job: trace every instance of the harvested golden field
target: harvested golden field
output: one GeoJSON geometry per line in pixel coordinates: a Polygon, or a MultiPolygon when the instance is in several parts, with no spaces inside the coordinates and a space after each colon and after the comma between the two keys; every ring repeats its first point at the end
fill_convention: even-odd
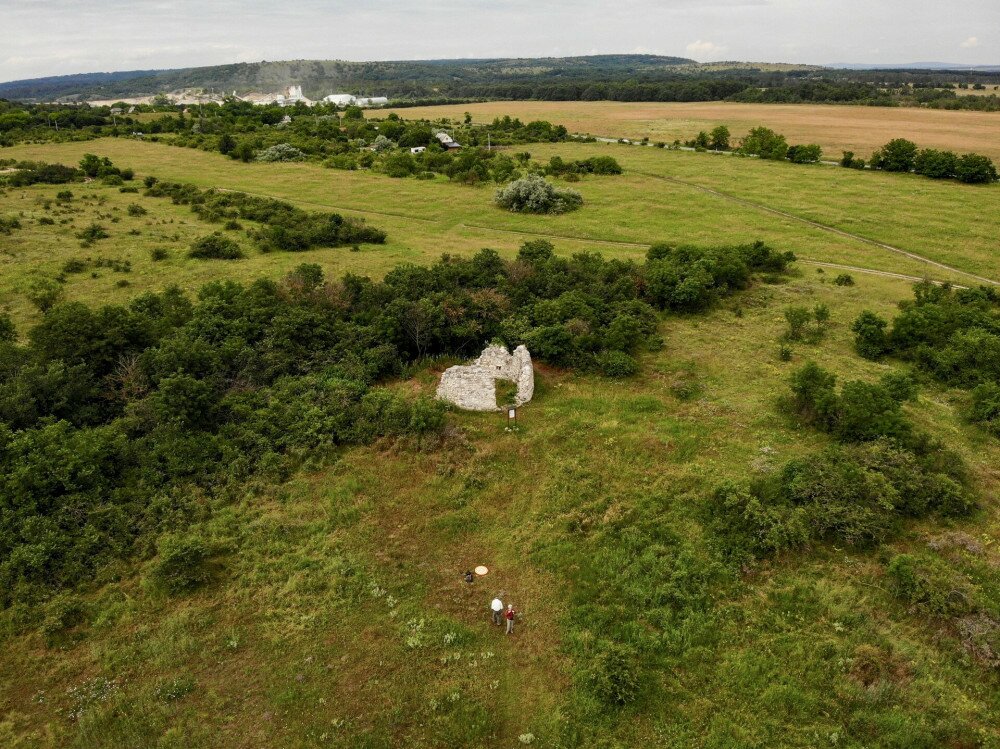
{"type": "MultiPolygon", "coordinates": [[[[790,143],[819,143],[829,157],[839,157],[842,150],[852,150],[864,158],[892,138],[906,137],[922,146],[983,153],[1000,160],[1000,113],[858,106],[745,104],[724,102],[666,103],[501,101],[485,103],[410,108],[398,111],[405,118],[460,118],[468,111],[476,122],[485,122],[507,114],[526,120],[543,119],[565,125],[570,131],[614,138],[649,138],[654,141],[684,140],[720,124],[729,126],[736,139],[753,127],[765,125],[786,135],[790,143]]],[[[385,116],[384,110],[372,110],[371,115],[379,117],[385,116]]]]}

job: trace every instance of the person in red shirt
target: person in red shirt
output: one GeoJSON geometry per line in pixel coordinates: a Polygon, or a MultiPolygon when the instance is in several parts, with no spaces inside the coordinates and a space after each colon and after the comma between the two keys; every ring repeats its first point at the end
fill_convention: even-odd
{"type": "Polygon", "coordinates": [[[506,634],[512,634],[514,625],[515,613],[511,604],[509,604],[505,613],[506,625],[506,634]]]}

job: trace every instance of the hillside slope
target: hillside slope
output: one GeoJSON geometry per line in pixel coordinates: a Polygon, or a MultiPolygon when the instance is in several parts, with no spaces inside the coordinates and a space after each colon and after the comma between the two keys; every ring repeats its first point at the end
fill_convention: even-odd
{"type": "Polygon", "coordinates": [[[300,60],[245,63],[184,69],[112,74],[90,74],[18,81],[0,84],[0,97],[27,99],[77,98],[82,99],[150,95],[191,87],[208,88],[230,91],[276,90],[291,84],[302,85],[307,96],[318,97],[339,90],[390,95],[441,95],[462,85],[481,83],[499,84],[544,79],[562,82],[577,80],[626,80],[635,76],[661,76],[698,63],[685,58],[648,55],[601,55],[581,57],[359,62],[336,60],[300,60]]]}

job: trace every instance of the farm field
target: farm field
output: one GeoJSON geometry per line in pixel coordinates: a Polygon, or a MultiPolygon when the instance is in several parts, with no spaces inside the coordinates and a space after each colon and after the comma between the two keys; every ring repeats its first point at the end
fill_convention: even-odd
{"type": "MultiPolygon", "coordinates": [[[[72,163],[93,152],[149,176],[281,198],[306,209],[341,211],[389,232],[386,245],[262,254],[235,230],[249,257],[233,262],[188,259],[190,242],[220,227],[169,201],[94,183],[72,184],[73,200],[57,203],[58,185],[10,189],[0,197],[0,216],[18,216],[23,227],[0,237],[0,309],[10,311],[22,335],[42,317],[28,299],[33,284],[58,276],[72,259],[86,261],[86,272],[66,274],[65,298],[93,305],[121,302],[174,283],[193,293],[209,280],[281,278],[301,263],[317,263],[331,280],[347,272],[380,276],[401,263],[429,264],[445,253],[470,255],[487,246],[512,259],[523,241],[549,237],[559,255],[588,252],[638,261],[657,240],[706,246],[762,240],[801,257],[787,277],[761,280],[702,314],[666,314],[658,322],[662,348],[641,353],[639,375],[621,381],[537,364],[535,396],[511,431],[501,415],[451,412],[440,444],[416,447],[388,439],[315,458],[284,482],[254,481],[205,522],[205,534],[222,549],[213,580],[188,596],[168,598],[147,586],[148,561],[110,569],[87,595],[92,616],[57,647],[35,631],[0,636],[0,745],[14,747],[584,747],[997,747],[1000,703],[996,671],[974,662],[952,624],[911,611],[890,593],[885,570],[893,554],[938,548],[980,571],[983,591],[995,597],[1000,563],[1000,442],[963,420],[964,392],[924,381],[905,415],[965,459],[984,508],[970,519],[908,521],[897,539],[871,551],[822,542],[729,573],[713,567],[704,504],[720,482],[761,475],[830,444],[830,437],[799,423],[782,406],[792,372],[812,359],[844,380],[874,381],[904,365],[860,359],[850,325],[864,309],[889,318],[913,292],[909,281],[877,274],[894,273],[971,285],[970,273],[999,280],[1000,186],[978,188],[901,176],[606,144],[530,144],[534,159],[613,154],[626,173],[574,182],[586,201],[578,212],[558,216],[514,215],[491,206],[492,188],[333,170],[313,164],[242,164],[214,153],[125,140],[4,148],[4,157],[72,163]],[[609,636],[600,626],[610,620],[665,634],[637,677],[639,698],[619,710],[605,711],[592,696],[593,686],[615,663],[591,666],[586,654],[609,636]],[[787,307],[826,305],[831,321],[822,341],[791,344],[788,361],[778,356],[787,307]],[[522,614],[511,638],[489,622],[488,599],[501,590],[522,614]],[[112,235],[82,249],[74,234],[96,220],[112,235]],[[872,245],[867,238],[952,266],[951,271],[872,245]],[[482,563],[490,574],[467,586],[459,573],[482,563]],[[841,270],[821,263],[854,266],[852,286],[831,283],[841,270]],[[129,272],[94,263],[99,258],[130,263],[129,272]],[[674,606],[686,614],[674,622],[656,618],[674,606]]],[[[450,358],[421,362],[387,387],[430,396],[450,358]]]]}
{"type": "MultiPolygon", "coordinates": [[[[892,108],[862,106],[749,104],[723,102],[675,103],[498,101],[492,102],[399,109],[397,113],[406,118],[461,119],[466,111],[472,114],[474,122],[490,122],[497,116],[514,115],[525,121],[542,119],[565,125],[570,131],[604,137],[639,139],[647,137],[654,142],[692,139],[700,130],[708,131],[720,124],[728,125],[737,139],[754,127],[765,125],[787,136],[789,143],[816,143],[822,146],[828,158],[839,158],[842,151],[849,150],[864,158],[893,138],[908,138],[922,146],[966,152],[978,152],[1000,161],[1000,113],[933,110],[908,107],[892,108]]],[[[385,116],[383,111],[371,111],[370,116],[385,116]]]]}

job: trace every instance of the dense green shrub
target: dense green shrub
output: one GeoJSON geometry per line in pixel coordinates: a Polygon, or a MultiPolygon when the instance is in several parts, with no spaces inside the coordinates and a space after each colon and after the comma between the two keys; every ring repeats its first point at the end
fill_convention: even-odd
{"type": "Polygon", "coordinates": [[[21,187],[36,184],[63,184],[81,180],[84,174],[77,169],[59,164],[49,164],[24,162],[18,165],[18,171],[7,176],[7,182],[13,187],[21,187]]]}
{"type": "Polygon", "coordinates": [[[382,164],[382,168],[386,175],[395,178],[402,178],[413,175],[417,170],[417,164],[413,157],[409,152],[403,151],[397,151],[386,157],[382,164]]]}
{"type": "Polygon", "coordinates": [[[870,312],[864,313],[854,322],[855,344],[860,354],[870,358],[886,355],[899,357],[944,383],[952,386],[977,389],[968,416],[992,432],[994,387],[1000,387],[1000,294],[993,288],[955,289],[924,282],[915,286],[914,299],[900,303],[900,311],[890,325],[870,312]]]}
{"type": "Polygon", "coordinates": [[[978,424],[995,436],[1000,437],[1000,383],[994,382],[986,382],[974,388],[971,393],[968,417],[974,423],[978,424]]]}
{"type": "Polygon", "coordinates": [[[873,154],[870,161],[871,167],[874,169],[892,172],[908,172],[913,171],[918,151],[916,144],[906,139],[894,139],[873,154]]]}
{"type": "Polygon", "coordinates": [[[216,259],[231,260],[244,258],[245,254],[235,241],[217,232],[196,240],[192,245],[188,253],[189,257],[201,259],[216,259]]]}
{"type": "Polygon", "coordinates": [[[786,158],[793,163],[802,164],[818,163],[822,158],[822,150],[820,146],[815,144],[810,144],[806,145],[793,145],[788,147],[786,154],[786,158]]]}
{"type": "Polygon", "coordinates": [[[706,520],[730,556],[763,557],[802,547],[811,541],[827,540],[863,547],[875,546],[895,536],[905,518],[968,515],[976,505],[963,483],[961,461],[952,455],[932,450],[922,456],[890,440],[882,439],[862,445],[834,446],[786,464],[779,472],[743,484],[731,483],[721,485],[706,508],[706,520]]]}
{"type": "Polygon", "coordinates": [[[730,556],[765,556],[800,547],[816,539],[862,546],[875,546],[895,536],[905,518],[969,515],[976,507],[961,458],[925,435],[917,434],[901,412],[900,404],[915,397],[915,383],[905,375],[890,373],[878,383],[847,382],[838,394],[835,376],[810,362],[792,375],[792,406],[806,422],[837,437],[842,444],[790,461],[779,471],[768,473],[743,484],[723,484],[706,507],[706,520],[730,556]]]}
{"type": "Polygon", "coordinates": [[[86,621],[88,613],[88,608],[84,601],[77,596],[70,594],[60,594],[48,601],[44,608],[44,617],[41,624],[40,631],[47,646],[52,647],[66,643],[69,635],[72,630],[86,621]]]}
{"type": "Polygon", "coordinates": [[[854,342],[856,350],[862,357],[873,360],[878,360],[886,354],[890,347],[888,336],[886,330],[889,323],[874,313],[866,310],[862,312],[852,325],[851,329],[855,336],[854,342]]]}
{"type": "Polygon", "coordinates": [[[741,154],[757,156],[762,159],[775,160],[781,160],[785,158],[789,149],[785,136],[781,135],[766,127],[758,127],[753,129],[743,138],[737,152],[741,154]]]}
{"type": "Polygon", "coordinates": [[[21,228],[20,220],[15,216],[0,216],[0,235],[9,235],[13,233],[13,231],[21,228]]]}
{"type": "Polygon", "coordinates": [[[656,306],[682,311],[695,311],[706,308],[718,298],[748,287],[754,272],[780,273],[795,259],[792,253],[777,253],[761,242],[750,245],[706,249],[662,244],[654,244],[648,252],[645,280],[649,297],[656,306]]]}
{"type": "Polygon", "coordinates": [[[907,606],[920,612],[943,617],[959,616],[967,613],[975,608],[975,591],[966,578],[951,568],[941,558],[928,554],[916,555],[901,554],[894,556],[885,571],[891,592],[907,606]]]}
{"type": "Polygon", "coordinates": [[[575,174],[620,175],[623,170],[615,158],[611,156],[596,156],[581,160],[565,162],[560,156],[552,156],[544,172],[549,175],[560,176],[575,174]]]}
{"type": "Polygon", "coordinates": [[[935,179],[949,179],[955,177],[958,158],[953,152],[930,149],[923,149],[917,155],[914,161],[914,172],[935,179]]]}
{"type": "Polygon", "coordinates": [[[786,341],[798,341],[805,340],[812,343],[818,342],[824,335],[828,327],[830,314],[827,306],[819,303],[811,310],[805,307],[795,306],[786,308],[784,314],[788,327],[784,335],[786,341]]]}
{"type": "Polygon", "coordinates": [[[545,214],[559,214],[579,208],[583,202],[582,196],[574,190],[557,188],[538,175],[530,175],[514,181],[497,190],[493,201],[500,207],[513,212],[519,212],[545,214]]]}
{"type": "Polygon", "coordinates": [[[965,154],[959,158],[955,167],[955,177],[963,183],[978,184],[996,182],[1000,176],[992,160],[985,156],[977,154],[965,154]]]}
{"type": "Polygon", "coordinates": [[[287,143],[279,143],[262,150],[256,154],[256,161],[261,162],[278,162],[301,161],[306,158],[306,154],[299,149],[287,143]]]}
{"type": "Polygon", "coordinates": [[[86,243],[91,243],[103,239],[109,238],[110,235],[105,227],[95,222],[92,223],[76,234],[77,238],[86,243]]]}
{"type": "Polygon", "coordinates": [[[157,556],[151,572],[151,577],[155,585],[167,593],[174,595],[190,592],[209,580],[208,561],[210,554],[207,544],[195,535],[165,535],[157,543],[157,556]]]}
{"type": "Polygon", "coordinates": [[[624,352],[619,350],[612,350],[603,352],[598,356],[597,363],[599,369],[602,374],[608,377],[617,378],[626,378],[634,375],[639,371],[639,366],[635,358],[624,352]]]}
{"type": "Polygon", "coordinates": [[[897,375],[886,375],[879,384],[853,380],[844,384],[839,394],[835,391],[836,377],[822,369],[812,361],[792,375],[793,404],[796,410],[808,423],[831,433],[843,442],[866,442],[885,437],[904,439],[910,435],[910,428],[901,410],[902,403],[913,397],[912,387],[904,386],[897,375]]]}

